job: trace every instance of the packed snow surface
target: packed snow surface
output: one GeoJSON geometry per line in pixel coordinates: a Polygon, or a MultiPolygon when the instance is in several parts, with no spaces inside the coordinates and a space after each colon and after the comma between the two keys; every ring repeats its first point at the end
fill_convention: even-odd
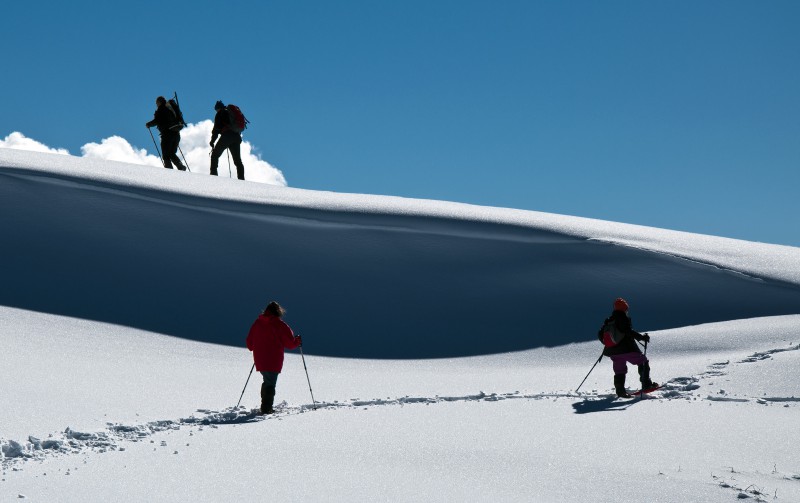
{"type": "MultiPolygon", "coordinates": [[[[112,162],[0,149],[0,278],[0,335],[3,349],[0,367],[0,501],[236,501],[240,500],[317,501],[800,501],[800,462],[797,457],[800,354],[800,249],[535,212],[389,197],[314,192],[112,162]],[[607,357],[600,360],[579,391],[575,391],[602,351],[595,333],[615,296],[627,297],[636,328],[653,336],[647,350],[655,379],[665,386],[643,399],[620,400],[612,396],[612,370],[607,357]],[[277,415],[256,416],[260,375],[251,376],[240,407],[235,407],[253,361],[242,343],[251,322],[271,298],[288,308],[286,320],[303,337],[307,375],[300,354],[290,352],[278,383],[277,415]]],[[[638,387],[636,368],[629,369],[628,387],[638,387]]]]}

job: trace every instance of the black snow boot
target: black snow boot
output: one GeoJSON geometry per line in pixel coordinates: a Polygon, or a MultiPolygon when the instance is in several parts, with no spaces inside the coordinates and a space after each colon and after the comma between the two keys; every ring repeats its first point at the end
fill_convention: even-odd
{"type": "Polygon", "coordinates": [[[632,396],[625,390],[625,386],[626,374],[618,374],[614,376],[614,383],[616,391],[618,397],[625,398],[629,398],[632,396]]]}
{"type": "Polygon", "coordinates": [[[275,387],[269,386],[265,383],[262,383],[261,392],[261,414],[270,414],[274,413],[273,405],[275,394],[275,387]]]}
{"type": "Polygon", "coordinates": [[[638,366],[638,370],[643,391],[645,390],[659,386],[650,379],[650,371],[649,362],[638,366]]]}

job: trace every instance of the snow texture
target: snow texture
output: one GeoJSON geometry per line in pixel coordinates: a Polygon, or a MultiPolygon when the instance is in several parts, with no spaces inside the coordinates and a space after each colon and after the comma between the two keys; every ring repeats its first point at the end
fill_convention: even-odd
{"type": "MultiPolygon", "coordinates": [[[[4,344],[0,369],[0,501],[232,501],[236,500],[353,501],[800,501],[797,417],[800,393],[799,249],[534,212],[388,197],[312,192],[93,159],[0,149],[0,275],[0,335],[4,344]],[[665,386],[642,399],[618,400],[613,395],[610,362],[603,358],[577,393],[576,389],[603,349],[594,336],[616,295],[629,299],[636,328],[653,336],[647,350],[655,379],[665,386]],[[241,407],[235,407],[252,361],[242,342],[255,315],[274,297],[288,308],[287,322],[304,337],[305,358],[316,402],[312,402],[301,356],[290,352],[278,383],[277,414],[256,415],[260,375],[251,376],[241,407]]],[[[635,369],[630,369],[627,386],[638,389],[635,369]]]]}

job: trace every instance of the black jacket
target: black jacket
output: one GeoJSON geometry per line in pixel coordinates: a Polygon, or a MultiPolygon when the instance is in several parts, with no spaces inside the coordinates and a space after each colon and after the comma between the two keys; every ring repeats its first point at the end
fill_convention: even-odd
{"type": "Polygon", "coordinates": [[[230,113],[227,108],[222,108],[217,111],[214,120],[214,125],[212,131],[213,137],[226,133],[236,135],[241,137],[242,136],[231,129],[232,118],[230,113]]]}
{"type": "MultiPolygon", "coordinates": [[[[626,335],[617,345],[605,348],[603,352],[603,356],[609,356],[627,353],[636,352],[642,353],[636,340],[644,340],[644,336],[632,329],[632,323],[630,317],[624,312],[615,310],[610,317],[606,319],[604,325],[609,322],[613,321],[617,329],[626,335]]],[[[602,343],[603,335],[602,328],[598,333],[598,337],[602,343]]]]}
{"type": "Polygon", "coordinates": [[[149,128],[157,125],[157,127],[162,136],[166,134],[173,134],[178,135],[180,132],[169,129],[178,124],[177,116],[169,105],[167,104],[158,107],[154,114],[154,119],[145,125],[149,128]]]}
{"type": "Polygon", "coordinates": [[[226,108],[221,108],[216,111],[212,133],[215,136],[221,134],[229,129],[230,121],[230,117],[229,113],[226,108]]]}

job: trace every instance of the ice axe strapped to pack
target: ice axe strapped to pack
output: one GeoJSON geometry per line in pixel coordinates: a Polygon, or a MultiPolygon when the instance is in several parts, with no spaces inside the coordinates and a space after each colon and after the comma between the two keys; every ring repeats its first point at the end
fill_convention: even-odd
{"type": "MultiPolygon", "coordinates": [[[[168,104],[171,106],[176,117],[176,124],[169,129],[176,131],[180,131],[187,126],[180,108],[178,98],[176,90],[172,99],[168,100],[168,104]]],[[[182,157],[187,170],[191,172],[189,165],[181,148],[178,145],[178,150],[182,157]]]]}
{"type": "Polygon", "coordinates": [[[176,132],[181,130],[187,126],[178,102],[177,92],[174,92],[174,96],[167,101],[167,104],[175,116],[175,122],[169,129],[176,132]]]}

